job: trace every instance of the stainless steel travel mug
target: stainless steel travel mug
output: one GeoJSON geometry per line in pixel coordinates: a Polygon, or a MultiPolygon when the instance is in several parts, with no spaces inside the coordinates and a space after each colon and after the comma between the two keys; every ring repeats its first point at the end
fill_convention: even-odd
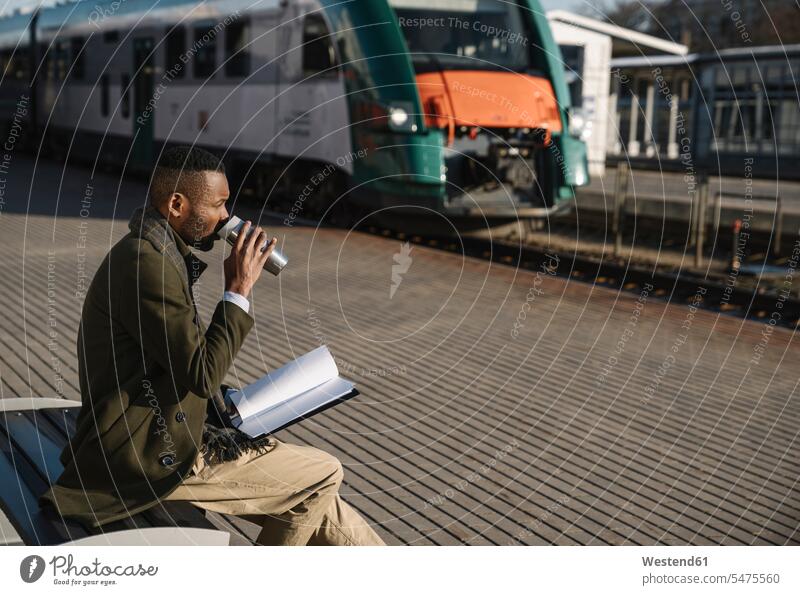
{"type": "MultiPolygon", "coordinates": [[[[236,242],[245,222],[237,216],[233,215],[223,222],[217,231],[218,237],[225,240],[229,245],[233,246],[236,242]]],[[[264,265],[264,269],[274,275],[278,275],[287,264],[288,259],[275,247],[264,265]]],[[[262,251],[266,249],[268,242],[265,242],[261,248],[262,251]]],[[[251,233],[255,226],[252,226],[251,233]]]]}

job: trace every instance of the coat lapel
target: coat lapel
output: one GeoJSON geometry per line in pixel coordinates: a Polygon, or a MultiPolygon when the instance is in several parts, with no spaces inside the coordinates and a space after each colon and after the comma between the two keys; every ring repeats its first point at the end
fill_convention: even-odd
{"type": "Polygon", "coordinates": [[[157,250],[168,258],[180,273],[185,282],[189,285],[188,272],[185,263],[176,243],[176,235],[164,217],[152,206],[140,207],[133,213],[129,223],[129,229],[137,236],[150,242],[157,250]]]}
{"type": "Polygon", "coordinates": [[[197,325],[202,328],[202,323],[196,305],[192,288],[200,276],[209,265],[195,256],[181,238],[176,234],[163,216],[152,205],[145,207],[140,207],[135,210],[129,222],[129,229],[137,236],[148,241],[173,264],[180,274],[187,291],[192,298],[197,325]]]}

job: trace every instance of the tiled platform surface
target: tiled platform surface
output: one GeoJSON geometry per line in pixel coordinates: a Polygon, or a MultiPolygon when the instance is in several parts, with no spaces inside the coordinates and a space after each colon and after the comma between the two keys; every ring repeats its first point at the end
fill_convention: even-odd
{"type": "MultiPolygon", "coordinates": [[[[348,470],[343,493],[391,544],[797,544],[800,519],[797,442],[800,414],[798,350],[793,333],[708,312],[691,312],[685,304],[669,305],[653,296],[626,294],[414,246],[404,260],[401,242],[359,233],[284,226],[274,219],[268,222],[292,262],[279,278],[263,275],[253,295],[256,322],[228,379],[243,384],[324,341],[340,361],[340,372],[358,382],[362,397],[284,432],[280,438],[326,449],[340,457],[348,470]],[[393,292],[392,272],[398,260],[410,263],[393,292]]],[[[145,199],[142,182],[123,182],[76,168],[63,174],[55,163],[38,163],[17,155],[0,212],[1,241],[0,389],[4,398],[55,396],[78,399],[75,341],[81,303],[77,296],[82,268],[90,278],[109,247],[126,232],[127,215],[145,199]]],[[[222,292],[222,248],[201,256],[211,265],[199,282],[198,295],[206,321],[222,292]]]]}

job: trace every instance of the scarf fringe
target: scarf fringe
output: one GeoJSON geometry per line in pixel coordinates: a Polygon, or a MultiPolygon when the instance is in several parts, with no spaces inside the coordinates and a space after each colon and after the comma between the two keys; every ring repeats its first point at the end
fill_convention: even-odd
{"type": "Polygon", "coordinates": [[[272,448],[273,442],[268,435],[253,439],[246,434],[235,428],[226,427],[222,428],[206,423],[203,432],[203,440],[201,451],[206,461],[212,464],[233,461],[239,458],[246,453],[255,452],[259,454],[265,454],[272,448]]]}

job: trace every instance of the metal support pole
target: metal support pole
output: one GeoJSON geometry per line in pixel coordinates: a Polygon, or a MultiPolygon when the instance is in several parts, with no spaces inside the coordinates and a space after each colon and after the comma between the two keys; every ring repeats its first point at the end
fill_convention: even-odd
{"type": "Polygon", "coordinates": [[[775,217],[776,219],[773,243],[773,253],[775,257],[779,257],[782,236],[783,220],[783,207],[780,195],[778,195],[776,199],[776,213],[775,217]]]}
{"type": "Polygon", "coordinates": [[[718,191],[715,195],[714,206],[714,218],[713,225],[714,237],[715,245],[719,238],[721,222],[722,204],[723,197],[722,192],[718,191]]]}
{"type": "Polygon", "coordinates": [[[619,161],[617,168],[612,225],[612,232],[615,238],[614,253],[615,258],[619,256],[622,248],[622,238],[624,211],[627,193],[629,176],[629,168],[628,163],[624,161],[619,161]]]}
{"type": "MultiPolygon", "coordinates": [[[[689,206],[689,215],[687,239],[687,243],[686,250],[694,246],[696,237],[695,224],[696,226],[696,219],[697,201],[696,196],[694,196],[689,206]]],[[[696,190],[695,194],[697,194],[696,190]]]]}
{"type": "Polygon", "coordinates": [[[742,223],[741,219],[736,219],[733,224],[732,228],[733,242],[730,269],[735,272],[738,272],[741,263],[739,257],[738,250],[740,234],[742,223]]]}
{"type": "Polygon", "coordinates": [[[695,236],[695,267],[702,267],[705,238],[705,219],[707,207],[709,184],[707,175],[703,174],[700,178],[697,196],[697,202],[695,236]]]}

